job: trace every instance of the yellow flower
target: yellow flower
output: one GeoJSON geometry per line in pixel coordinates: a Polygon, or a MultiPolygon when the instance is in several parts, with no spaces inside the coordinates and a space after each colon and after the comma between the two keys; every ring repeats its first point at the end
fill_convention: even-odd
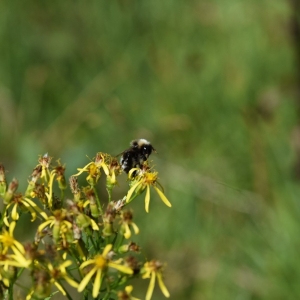
{"type": "Polygon", "coordinates": [[[141,300],[137,298],[136,298],[132,296],[131,297],[131,293],[133,289],[134,288],[130,285],[125,287],[125,291],[119,291],[117,295],[119,300],[141,300]]]}
{"type": "Polygon", "coordinates": [[[61,237],[64,239],[68,236],[73,236],[72,231],[72,227],[73,229],[72,223],[66,220],[66,212],[63,210],[55,210],[53,216],[47,217],[46,221],[39,225],[38,230],[38,232],[42,232],[44,228],[46,228],[48,225],[51,229],[53,226],[53,237],[56,243],[58,243],[58,242],[61,237]]]}
{"type": "Polygon", "coordinates": [[[0,257],[0,265],[5,267],[3,268],[6,269],[10,266],[14,267],[27,268],[32,262],[32,261],[25,258],[21,253],[16,253],[18,254],[1,254],[0,257]]]}
{"type": "Polygon", "coordinates": [[[7,279],[8,275],[7,277],[6,274],[8,271],[8,265],[5,265],[3,268],[1,265],[0,272],[0,281],[2,281],[5,286],[8,287],[9,287],[10,283],[10,281],[8,277],[7,279]]]}
{"type": "Polygon", "coordinates": [[[48,152],[41,157],[39,157],[39,161],[38,159],[39,164],[42,168],[41,176],[40,177],[46,182],[48,182],[50,174],[50,173],[49,169],[52,158],[48,154],[48,152]]]}
{"type": "Polygon", "coordinates": [[[52,207],[53,199],[52,200],[53,192],[53,185],[54,179],[56,175],[56,171],[54,170],[52,170],[49,176],[49,180],[48,185],[49,191],[47,192],[45,192],[45,194],[48,200],[48,206],[51,208],[52,207]]]}
{"type": "Polygon", "coordinates": [[[108,168],[106,169],[104,169],[104,171],[107,177],[106,180],[106,185],[107,189],[111,191],[113,187],[117,184],[117,180],[116,178],[121,172],[121,167],[117,159],[107,154],[105,157],[105,161],[108,168]]]}
{"type": "MultiPolygon", "coordinates": [[[[131,198],[134,192],[136,192],[136,195],[141,193],[142,192],[146,189],[145,204],[145,208],[146,212],[149,212],[150,194],[150,186],[152,186],[156,191],[160,197],[163,202],[169,207],[171,207],[172,206],[164,194],[158,187],[157,185],[161,186],[160,185],[157,180],[158,174],[157,172],[153,172],[148,171],[144,172],[140,172],[140,174],[136,176],[132,182],[132,185],[126,196],[126,202],[128,203],[133,200],[131,198]]],[[[133,169],[129,172],[129,177],[134,171],[135,173],[136,169],[133,169]]]]}
{"type": "Polygon", "coordinates": [[[109,173],[108,167],[107,166],[105,162],[105,154],[101,153],[97,153],[95,160],[95,162],[91,162],[87,164],[84,168],[80,168],[76,169],[80,172],[72,176],[78,176],[82,174],[83,172],[87,172],[88,174],[87,178],[86,179],[91,186],[94,186],[99,179],[101,175],[100,169],[103,168],[103,169],[106,174],[109,173]]]}
{"type": "Polygon", "coordinates": [[[30,212],[32,219],[31,218],[32,223],[36,218],[37,216],[37,212],[46,219],[47,217],[46,213],[41,210],[33,201],[26,197],[22,196],[22,194],[15,194],[10,203],[6,206],[5,211],[4,221],[5,225],[9,227],[8,214],[8,210],[11,206],[12,208],[10,215],[13,221],[17,221],[19,218],[18,208],[24,209],[24,208],[28,210],[30,212]]]}
{"type": "Polygon", "coordinates": [[[128,239],[131,237],[131,232],[129,226],[130,225],[131,225],[136,235],[137,234],[139,233],[139,229],[137,225],[132,221],[133,217],[133,216],[132,212],[127,210],[128,211],[122,211],[121,214],[121,232],[123,232],[125,238],[128,239]]]}
{"type": "Polygon", "coordinates": [[[11,248],[14,253],[20,253],[24,254],[25,252],[23,245],[21,243],[14,239],[13,233],[16,225],[16,222],[11,222],[11,223],[9,226],[9,231],[4,230],[3,234],[0,235],[0,241],[2,245],[3,248],[2,253],[7,253],[8,249],[11,248]]]}
{"type": "Polygon", "coordinates": [[[65,165],[61,165],[60,160],[58,160],[57,163],[58,165],[55,167],[56,179],[58,181],[58,185],[61,190],[63,190],[67,188],[67,186],[64,173],[65,173],[65,165]]]}
{"type": "Polygon", "coordinates": [[[29,266],[31,262],[31,260],[26,260],[24,256],[25,252],[25,250],[22,244],[14,238],[13,233],[15,226],[16,226],[16,222],[12,222],[9,227],[9,231],[4,230],[3,234],[0,235],[1,250],[0,261],[0,265],[4,265],[6,269],[8,265],[9,266],[20,267],[25,267],[25,268],[29,266]],[[9,250],[10,249],[11,249],[13,253],[14,254],[7,254],[9,250]]]}
{"type": "Polygon", "coordinates": [[[143,269],[142,267],[141,273],[143,274],[142,279],[150,278],[150,281],[148,289],[146,295],[146,300],[150,300],[152,296],[155,285],[155,279],[157,278],[159,286],[164,296],[168,298],[170,297],[170,295],[163,281],[162,276],[162,269],[163,265],[158,261],[157,260],[153,260],[145,263],[143,269]]]}
{"type": "Polygon", "coordinates": [[[31,260],[26,260],[26,259],[21,253],[13,254],[7,254],[1,253],[0,256],[0,281],[2,281],[7,288],[10,284],[10,280],[15,276],[15,270],[16,267],[23,268],[27,268],[31,264],[31,260]]]}
{"type": "Polygon", "coordinates": [[[110,267],[120,271],[126,274],[133,274],[133,270],[128,267],[121,265],[117,262],[109,261],[108,255],[112,248],[112,244],[108,244],[104,249],[102,253],[97,255],[92,259],[86,261],[81,264],[80,269],[82,269],[89,265],[93,266],[91,270],[84,277],[79,285],[78,290],[80,292],[82,292],[88,284],[93,276],[96,275],[95,278],[93,288],[92,295],[95,299],[97,297],[100,291],[102,281],[104,274],[107,270],[110,267]]]}
{"type": "Polygon", "coordinates": [[[49,263],[48,266],[48,271],[49,269],[51,279],[50,282],[55,284],[55,285],[58,289],[64,296],[66,295],[66,291],[65,290],[62,286],[59,281],[62,280],[64,280],[68,282],[72,287],[77,288],[78,288],[78,283],[71,278],[68,274],[66,268],[72,265],[72,261],[70,260],[66,260],[68,261],[64,261],[63,263],[56,267],[53,267],[53,265],[49,263]]]}

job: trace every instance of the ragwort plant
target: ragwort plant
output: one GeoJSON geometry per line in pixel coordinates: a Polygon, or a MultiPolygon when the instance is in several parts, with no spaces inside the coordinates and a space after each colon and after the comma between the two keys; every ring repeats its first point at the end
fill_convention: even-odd
{"type": "Polygon", "coordinates": [[[138,234],[140,229],[133,221],[133,211],[127,208],[128,204],[141,194],[145,192],[145,209],[149,213],[150,193],[150,188],[154,189],[167,206],[171,206],[157,180],[158,174],[149,166],[147,161],[139,168],[131,169],[128,175],[129,188],[122,199],[113,200],[113,191],[117,183],[118,176],[123,172],[120,164],[116,158],[108,154],[99,152],[95,159],[82,168],[78,168],[78,173],[70,177],[68,185],[65,176],[65,166],[58,161],[52,166],[52,158],[47,154],[38,158],[38,164],[34,169],[30,177],[25,193],[17,192],[18,182],[15,178],[7,185],[5,167],[0,164],[0,196],[3,202],[3,210],[0,217],[1,232],[0,237],[0,299],[14,299],[14,285],[21,287],[26,295],[26,300],[33,299],[50,299],[56,293],[61,293],[70,300],[77,291],[76,299],[103,299],[138,300],[132,294],[133,287],[130,283],[133,278],[150,279],[145,299],[150,300],[153,292],[156,280],[164,297],[170,297],[169,293],[163,281],[163,274],[164,264],[155,259],[148,261],[140,260],[140,247],[130,239],[133,233],[138,234]],[[23,243],[17,240],[14,235],[15,228],[19,226],[25,226],[22,217],[25,213],[29,213],[36,230],[31,242],[23,243]],[[100,177],[103,173],[106,177],[107,200],[101,199],[97,191],[100,177]],[[30,275],[31,285],[25,287],[21,276],[26,273],[30,275]],[[86,184],[82,187],[78,183],[78,176],[86,176],[86,184]],[[67,198],[64,193],[69,188],[73,197],[67,198]]]}

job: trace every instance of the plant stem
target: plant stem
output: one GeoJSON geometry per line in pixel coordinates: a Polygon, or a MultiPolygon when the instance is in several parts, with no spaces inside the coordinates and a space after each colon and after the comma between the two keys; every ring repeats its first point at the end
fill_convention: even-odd
{"type": "Polygon", "coordinates": [[[97,204],[102,215],[103,215],[103,212],[100,200],[98,196],[98,194],[94,185],[93,186],[93,190],[96,197],[97,204]]]}

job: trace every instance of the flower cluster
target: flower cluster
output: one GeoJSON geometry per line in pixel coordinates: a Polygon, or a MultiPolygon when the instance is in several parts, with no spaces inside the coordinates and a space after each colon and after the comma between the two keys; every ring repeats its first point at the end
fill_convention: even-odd
{"type": "Polygon", "coordinates": [[[50,299],[57,291],[69,299],[74,292],[69,287],[78,292],[76,299],[123,299],[138,300],[132,295],[133,287],[130,283],[135,278],[150,279],[145,300],[151,300],[156,280],[164,296],[168,298],[170,295],[163,281],[163,264],[157,260],[143,261],[140,254],[140,247],[130,239],[140,231],[134,220],[133,211],[126,206],[138,196],[145,192],[145,210],[149,213],[150,187],[154,189],[165,204],[172,207],[158,181],[158,173],[152,170],[146,160],[142,167],[132,169],[128,174],[129,187],[123,198],[114,200],[113,192],[123,171],[117,159],[108,154],[99,152],[94,159],[69,178],[69,186],[65,177],[66,167],[59,161],[52,165],[52,158],[47,154],[38,158],[38,163],[29,178],[27,187],[24,193],[18,192],[18,182],[14,177],[8,185],[4,166],[0,163],[0,199],[4,205],[0,217],[0,299],[6,298],[13,299],[14,286],[22,287],[24,299],[50,299]],[[26,222],[32,222],[31,228],[34,235],[30,241],[26,243],[18,238],[18,232],[27,227],[26,222]],[[99,193],[101,176],[106,176],[105,186],[107,197],[99,193]],[[21,284],[25,274],[30,274],[32,284],[21,284]],[[24,217],[27,213],[31,219],[24,217]]]}

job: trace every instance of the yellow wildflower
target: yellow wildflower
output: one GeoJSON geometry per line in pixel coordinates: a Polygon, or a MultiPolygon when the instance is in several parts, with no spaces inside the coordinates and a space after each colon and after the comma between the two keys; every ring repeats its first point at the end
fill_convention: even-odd
{"type": "Polygon", "coordinates": [[[80,172],[72,176],[78,176],[85,172],[89,173],[86,179],[88,183],[92,186],[94,186],[99,179],[101,175],[100,169],[103,168],[103,169],[106,174],[109,173],[108,167],[107,166],[105,162],[105,154],[99,152],[96,156],[95,161],[93,162],[88,163],[85,167],[76,169],[80,172]]]}
{"type": "Polygon", "coordinates": [[[81,264],[80,269],[82,269],[90,265],[94,266],[84,277],[79,285],[78,290],[80,292],[82,292],[88,284],[93,276],[96,275],[95,277],[92,294],[95,299],[99,294],[103,277],[108,268],[110,267],[120,271],[126,274],[133,274],[133,270],[128,267],[119,264],[119,262],[113,262],[109,260],[108,255],[112,248],[112,244],[107,244],[102,253],[97,255],[92,259],[86,261],[81,264]]]}
{"type": "Polygon", "coordinates": [[[72,223],[66,220],[66,214],[65,210],[61,209],[63,210],[58,210],[54,211],[54,215],[49,217],[47,217],[46,221],[39,225],[38,230],[38,232],[42,232],[42,230],[48,226],[51,228],[53,227],[52,231],[53,233],[53,237],[56,243],[57,243],[62,236],[65,237],[67,232],[71,233],[68,235],[72,236],[72,223]]]}
{"type": "Polygon", "coordinates": [[[128,286],[126,286],[124,291],[119,291],[117,295],[119,300],[141,300],[137,298],[136,298],[132,296],[131,297],[131,293],[133,289],[134,288],[130,285],[128,286]]]}
{"type": "Polygon", "coordinates": [[[31,260],[26,260],[24,256],[25,252],[24,246],[18,241],[14,238],[13,233],[14,230],[16,225],[16,222],[11,222],[10,227],[9,225],[9,230],[4,230],[4,231],[0,236],[1,254],[0,265],[3,265],[7,267],[8,265],[16,267],[27,267],[31,264],[31,260]],[[13,254],[7,254],[9,250],[10,249],[12,250],[13,254]]]}
{"type": "Polygon", "coordinates": [[[127,210],[128,211],[122,211],[121,214],[121,229],[120,227],[121,232],[123,232],[125,238],[128,239],[131,237],[131,232],[129,226],[130,225],[131,225],[136,235],[137,234],[139,233],[139,229],[137,225],[132,221],[133,217],[133,215],[131,211],[127,210]]]}
{"type": "Polygon", "coordinates": [[[72,287],[77,288],[78,288],[78,283],[71,278],[68,274],[66,268],[72,265],[72,261],[70,260],[66,260],[68,261],[64,261],[63,263],[56,267],[49,263],[48,266],[48,271],[49,269],[51,279],[50,282],[55,284],[55,285],[58,289],[64,296],[66,295],[66,291],[65,290],[60,283],[60,280],[64,280],[68,282],[72,287]]]}
{"type": "Polygon", "coordinates": [[[31,218],[32,223],[36,218],[37,216],[37,212],[46,219],[47,217],[46,213],[41,210],[33,201],[26,197],[25,197],[21,194],[15,194],[11,200],[11,201],[5,208],[5,212],[4,221],[5,225],[9,227],[9,223],[8,218],[9,217],[8,212],[8,210],[11,206],[12,208],[10,215],[13,221],[17,221],[19,218],[18,208],[24,209],[24,208],[28,210],[30,212],[32,219],[31,218]]]}
{"type": "MultiPolygon", "coordinates": [[[[145,204],[145,208],[146,212],[149,212],[150,194],[150,186],[152,186],[158,194],[163,202],[169,207],[171,207],[171,203],[168,200],[164,194],[164,193],[157,187],[161,185],[157,182],[158,172],[152,172],[148,171],[144,172],[140,171],[140,173],[133,179],[131,187],[127,194],[126,198],[126,202],[129,203],[134,192],[138,194],[142,192],[146,189],[145,204]]],[[[129,172],[129,177],[134,171],[135,173],[136,169],[133,169],[129,172]]]]}
{"type": "Polygon", "coordinates": [[[25,252],[23,245],[21,243],[14,239],[13,233],[16,225],[16,222],[11,222],[11,223],[9,226],[9,231],[5,230],[4,230],[3,234],[0,235],[0,241],[2,245],[3,248],[2,253],[7,253],[8,249],[10,249],[11,248],[14,253],[20,253],[24,254],[25,252]]]}
{"type": "Polygon", "coordinates": [[[150,278],[150,281],[148,289],[146,295],[146,300],[150,300],[152,296],[155,285],[155,279],[157,278],[159,286],[164,296],[168,298],[170,297],[170,295],[163,281],[162,276],[162,269],[163,265],[158,261],[157,260],[153,260],[145,263],[143,269],[142,267],[141,273],[143,274],[142,279],[150,278]]]}

